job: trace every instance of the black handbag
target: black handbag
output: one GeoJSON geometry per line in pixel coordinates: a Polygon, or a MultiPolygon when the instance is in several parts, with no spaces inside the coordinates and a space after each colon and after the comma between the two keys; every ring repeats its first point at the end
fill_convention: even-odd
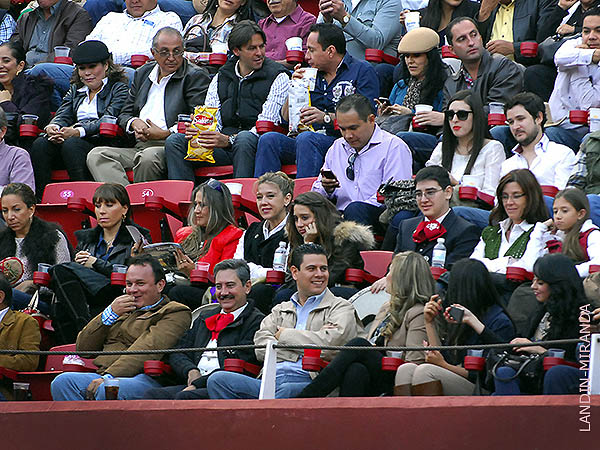
{"type": "Polygon", "coordinates": [[[532,394],[538,394],[542,392],[543,370],[543,355],[539,354],[521,354],[513,353],[507,350],[490,351],[487,358],[486,365],[488,376],[486,381],[486,385],[493,386],[494,380],[506,382],[518,379],[520,383],[520,388],[522,392],[532,394]],[[505,378],[498,375],[497,370],[501,367],[509,367],[515,371],[513,376],[505,378]]]}

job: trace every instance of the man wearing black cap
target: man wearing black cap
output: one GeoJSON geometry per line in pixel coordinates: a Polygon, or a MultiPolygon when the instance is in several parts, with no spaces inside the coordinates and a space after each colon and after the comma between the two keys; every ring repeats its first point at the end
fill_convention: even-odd
{"type": "Polygon", "coordinates": [[[137,70],[126,102],[118,119],[118,124],[136,141],[135,146],[130,148],[96,147],[87,155],[87,166],[96,181],[118,183],[124,185],[130,184],[125,170],[134,168],[134,182],[149,181],[163,179],[166,172],[164,149],[164,142],[171,134],[176,132],[178,114],[191,114],[195,106],[203,105],[210,80],[206,71],[187,62],[183,57],[183,39],[178,30],[166,26],[155,35],[152,45],[152,53],[156,62],[147,63],[137,70]]]}

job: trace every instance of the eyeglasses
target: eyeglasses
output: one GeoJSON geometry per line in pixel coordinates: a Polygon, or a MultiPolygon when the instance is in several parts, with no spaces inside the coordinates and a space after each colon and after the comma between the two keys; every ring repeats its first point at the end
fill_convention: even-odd
{"type": "Polygon", "coordinates": [[[506,194],[502,194],[501,196],[501,200],[504,201],[508,201],[509,199],[516,200],[517,200],[527,195],[524,193],[519,193],[517,194],[510,195],[506,194]]]}
{"type": "Polygon", "coordinates": [[[454,116],[456,115],[458,119],[458,120],[463,121],[467,119],[469,114],[473,113],[473,111],[461,110],[456,111],[452,110],[445,110],[444,113],[446,117],[449,121],[453,120],[454,116]]]}
{"type": "Polygon", "coordinates": [[[430,199],[434,197],[437,193],[444,190],[444,189],[439,188],[441,189],[429,189],[423,192],[421,191],[416,191],[415,193],[415,197],[418,201],[419,200],[424,196],[426,197],[424,198],[430,199]]]}
{"type": "Polygon", "coordinates": [[[205,185],[208,187],[212,189],[220,192],[223,193],[222,185],[218,180],[211,178],[209,180],[205,182],[205,185]]]}
{"type": "Polygon", "coordinates": [[[347,178],[351,181],[354,181],[355,177],[354,168],[354,164],[356,159],[358,155],[358,152],[354,152],[356,153],[351,154],[349,158],[348,159],[348,166],[346,169],[346,174],[347,178]]]}
{"type": "Polygon", "coordinates": [[[160,57],[163,58],[167,58],[172,55],[175,58],[181,57],[183,55],[184,51],[183,49],[179,49],[177,48],[171,51],[164,49],[159,51],[158,49],[154,48],[155,52],[157,52],[160,57]]]}

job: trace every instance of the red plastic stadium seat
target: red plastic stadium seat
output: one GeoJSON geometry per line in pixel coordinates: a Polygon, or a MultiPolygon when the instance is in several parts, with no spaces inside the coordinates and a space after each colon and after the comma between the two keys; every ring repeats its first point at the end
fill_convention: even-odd
{"type": "Polygon", "coordinates": [[[233,175],[233,165],[228,165],[226,166],[216,166],[200,167],[195,169],[195,173],[196,177],[203,178],[222,178],[229,177],[233,175]]]}
{"type": "Polygon", "coordinates": [[[150,230],[153,242],[165,242],[172,241],[177,229],[181,228],[187,211],[180,206],[180,202],[189,202],[194,183],[190,181],[176,180],[162,180],[149,182],[137,183],[126,186],[132,205],[133,219],[137,224],[150,230]]]}
{"type": "Polygon", "coordinates": [[[393,252],[380,250],[360,251],[360,254],[365,264],[363,269],[376,277],[381,278],[385,276],[389,265],[393,257],[393,252]]]}
{"type": "Polygon", "coordinates": [[[310,191],[314,182],[317,180],[317,177],[309,177],[305,178],[298,178],[294,180],[294,198],[298,196],[299,194],[310,191]]]}

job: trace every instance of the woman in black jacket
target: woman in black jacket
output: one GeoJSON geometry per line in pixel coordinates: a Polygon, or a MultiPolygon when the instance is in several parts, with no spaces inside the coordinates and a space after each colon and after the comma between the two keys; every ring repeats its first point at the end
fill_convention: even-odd
{"type": "MultiPolygon", "coordinates": [[[[531,285],[537,300],[542,306],[538,312],[527,338],[519,337],[513,339],[510,343],[518,344],[539,342],[540,345],[516,348],[515,351],[519,353],[538,354],[543,355],[548,350],[548,346],[544,345],[544,341],[564,339],[575,339],[580,337],[580,328],[579,317],[582,306],[588,303],[585,294],[582,280],[579,275],[572,260],[568,257],[560,253],[548,254],[537,260],[533,268],[535,276],[531,285]]],[[[518,379],[510,380],[516,373],[511,367],[498,367],[497,372],[498,377],[506,381],[494,380],[496,395],[517,395],[522,393],[518,379]]],[[[576,343],[572,344],[555,345],[551,346],[565,351],[565,360],[576,361],[576,343]]]]}
{"type": "Polygon", "coordinates": [[[124,187],[118,184],[107,183],[100,186],[95,192],[92,200],[95,207],[95,213],[98,224],[95,228],[80,230],[74,233],[78,241],[74,262],[56,265],[51,270],[51,286],[57,297],[52,311],[54,328],[58,331],[62,343],[74,342],[77,334],[90,319],[99,313],[118,295],[122,292],[122,286],[114,286],[110,284],[110,278],[114,265],[125,265],[135,241],[131,231],[126,227],[131,226],[135,228],[149,241],[150,237],[149,231],[132,223],[131,218],[130,199],[124,187]]]}
{"type": "Polygon", "coordinates": [[[30,149],[36,182],[36,193],[41,199],[45,186],[50,182],[51,168],[66,167],[72,181],[92,180],[86,164],[87,153],[94,147],[118,143],[122,140],[99,135],[100,125],[104,116],[118,117],[128,95],[127,79],[122,69],[113,63],[112,58],[105,44],[99,41],[85,41],[76,48],[73,54],[73,60],[76,65],[70,88],[55,116],[45,128],[46,135],[37,138],[30,149]]]}
{"type": "Polygon", "coordinates": [[[446,45],[446,35],[447,25],[454,19],[460,17],[469,17],[477,20],[480,6],[480,3],[469,0],[430,0],[428,6],[419,10],[421,16],[420,25],[432,29],[438,33],[440,37],[440,45],[446,45]]]}
{"type": "Polygon", "coordinates": [[[4,140],[10,145],[17,145],[24,148],[30,148],[33,138],[19,136],[19,126],[22,121],[22,115],[38,115],[38,127],[42,128],[49,122],[51,111],[51,98],[54,82],[45,76],[34,76],[25,72],[26,64],[26,54],[21,44],[9,41],[0,45],[0,107],[5,111],[8,122],[8,129],[4,140]]]}

